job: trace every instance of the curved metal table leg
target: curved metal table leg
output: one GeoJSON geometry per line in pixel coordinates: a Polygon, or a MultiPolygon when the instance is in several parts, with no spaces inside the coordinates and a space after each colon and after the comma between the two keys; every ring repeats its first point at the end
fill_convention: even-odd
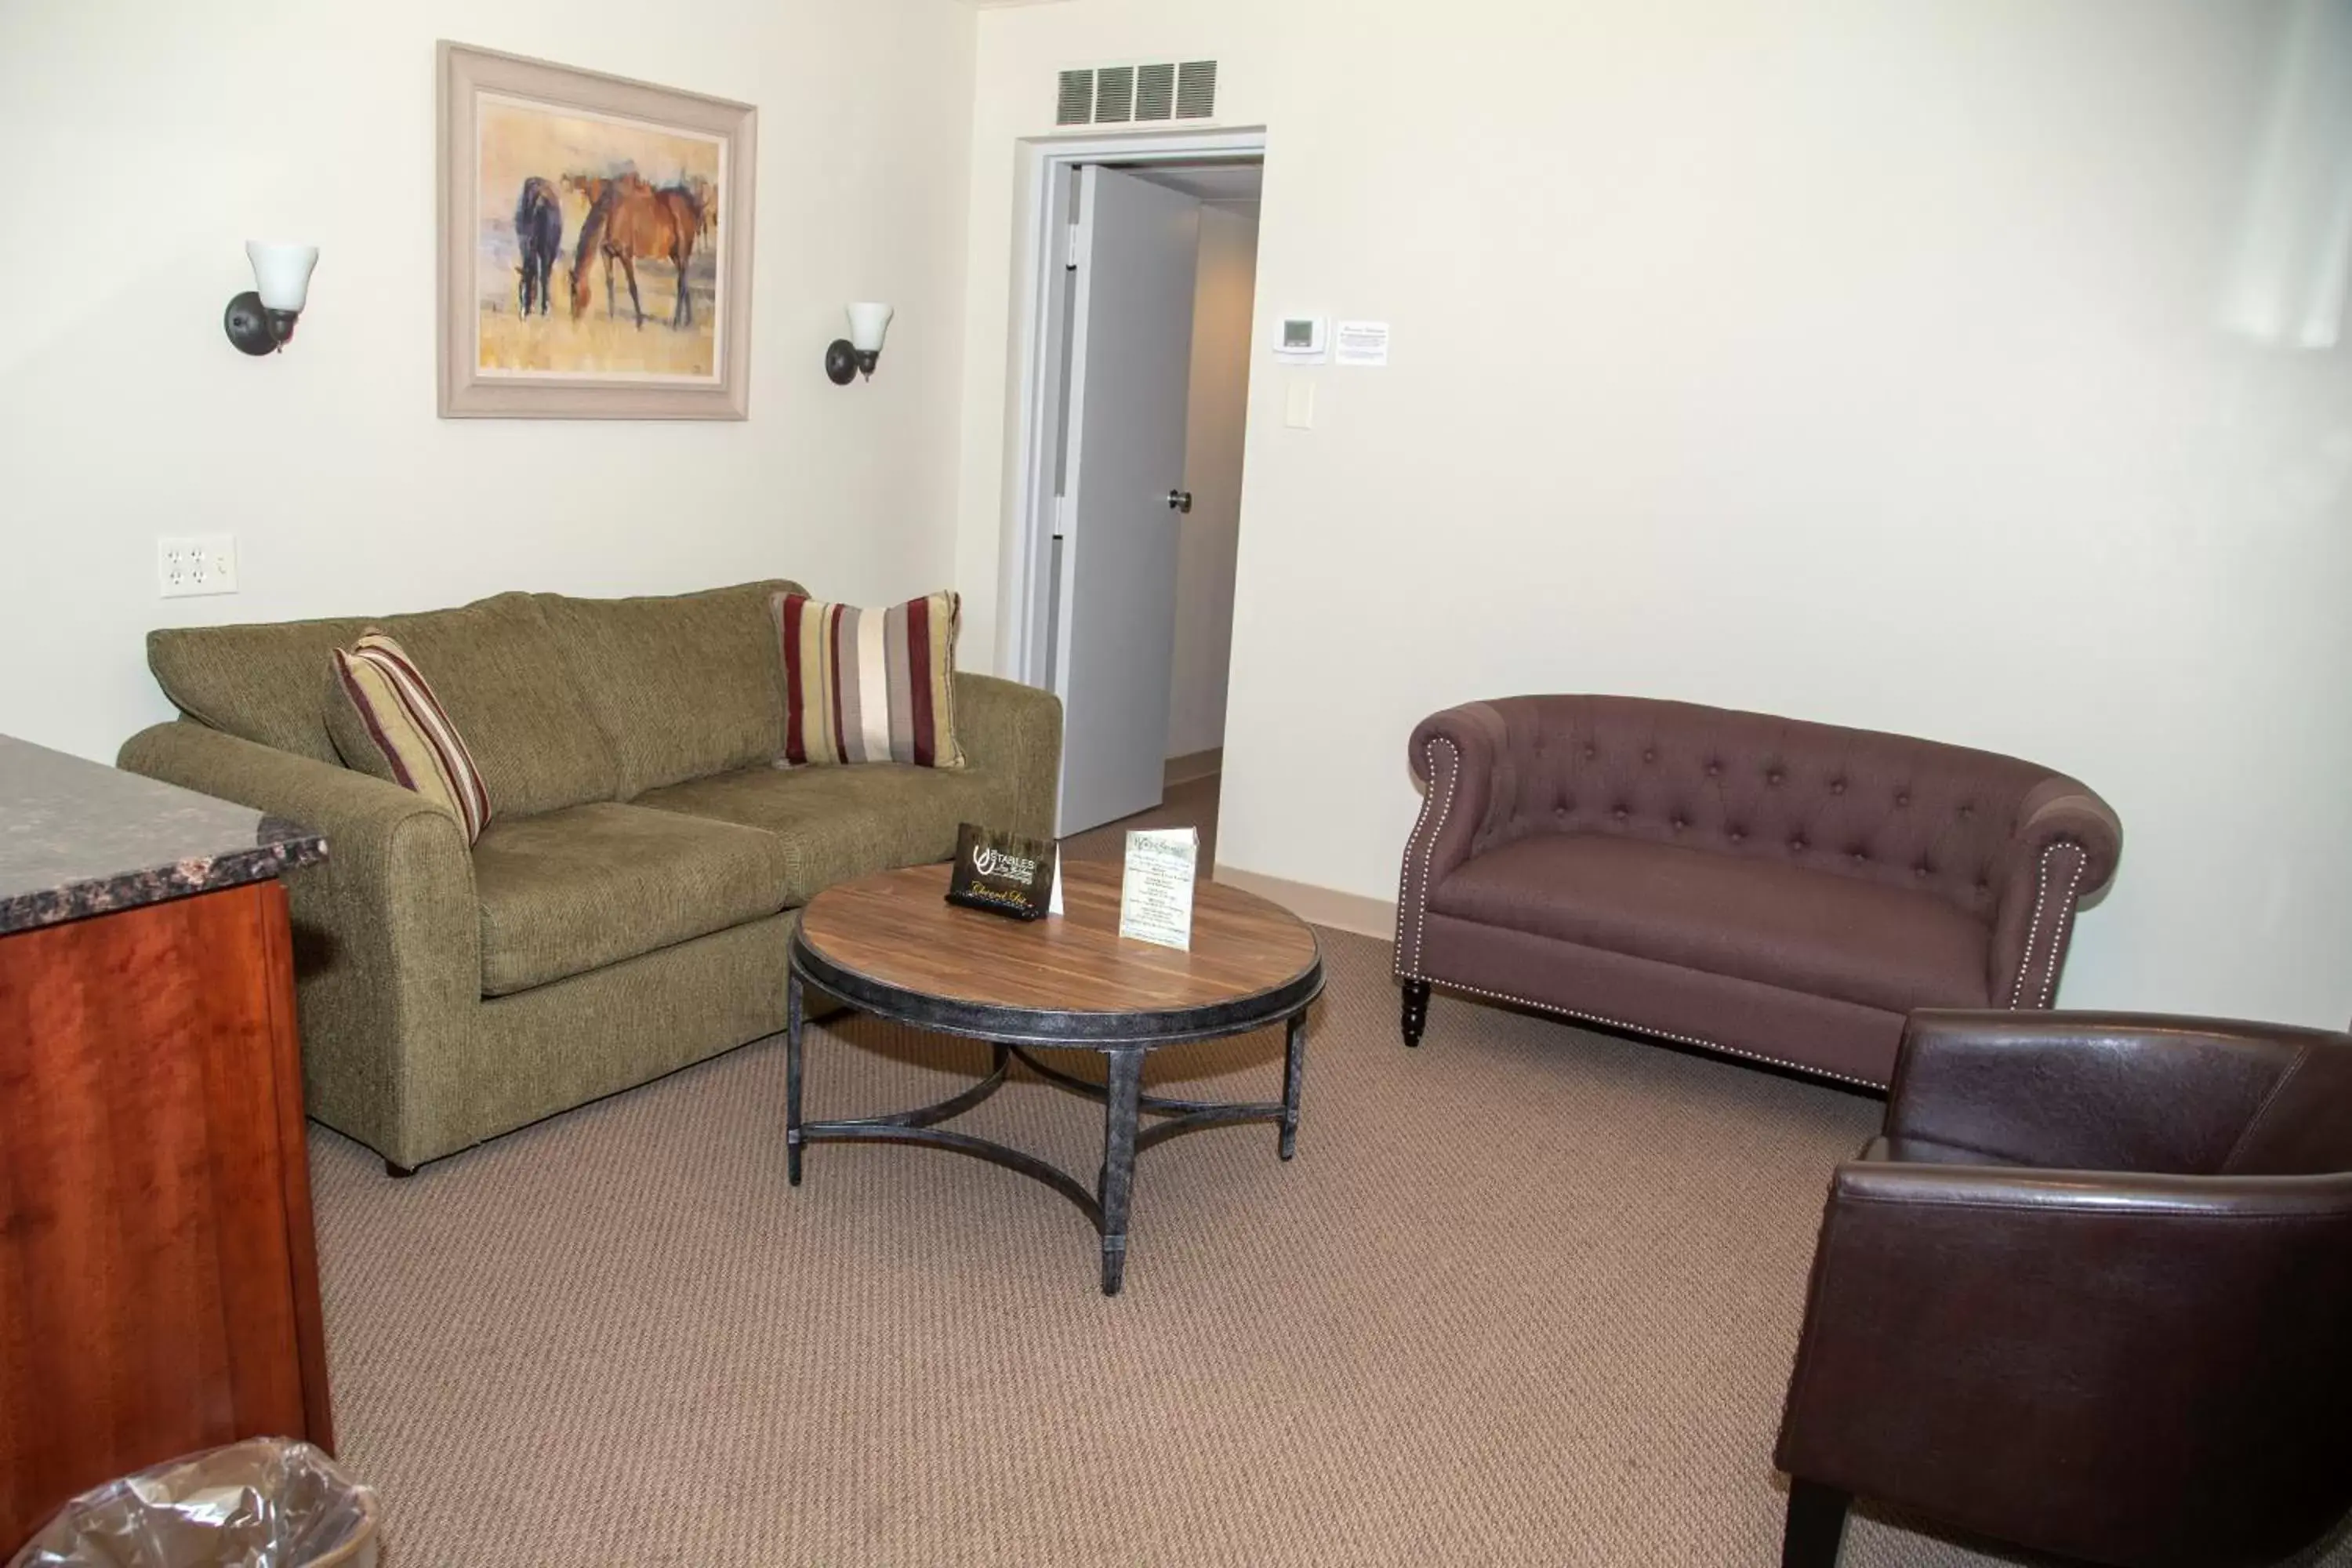
{"type": "Polygon", "coordinates": [[[989,1075],[953,1096],[911,1110],[862,1118],[809,1121],[803,1118],[805,1017],[802,979],[795,971],[788,979],[787,1079],[787,1162],[790,1184],[800,1185],[803,1149],[814,1142],[893,1142],[950,1150],[980,1158],[1034,1179],[1070,1200],[1099,1231],[1102,1293],[1115,1296],[1122,1290],[1137,1153],[1177,1135],[1207,1127],[1270,1121],[1279,1127],[1279,1157],[1288,1161],[1295,1153],[1305,1048],[1304,1009],[1286,1019],[1284,1099],[1279,1102],[1201,1101],[1143,1094],[1140,1089],[1144,1058],[1153,1047],[1146,1044],[1104,1047],[1108,1082],[1100,1086],[1046,1066],[1019,1046],[995,1042],[989,1075]],[[1104,1158],[1092,1190],[1064,1170],[1034,1155],[986,1138],[940,1129],[935,1125],[971,1110],[1003,1087],[1014,1058],[1049,1083],[1097,1100],[1105,1105],[1104,1158]],[[1164,1118],[1148,1128],[1139,1125],[1143,1115],[1164,1118]]]}

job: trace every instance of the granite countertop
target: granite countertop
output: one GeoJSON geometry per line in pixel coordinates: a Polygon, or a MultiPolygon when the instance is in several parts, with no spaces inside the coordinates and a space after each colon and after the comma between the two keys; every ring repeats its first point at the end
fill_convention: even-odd
{"type": "Polygon", "coordinates": [[[0,736],[0,935],[269,879],[326,858],[326,839],[299,825],[236,805],[5,736],[0,736]]]}

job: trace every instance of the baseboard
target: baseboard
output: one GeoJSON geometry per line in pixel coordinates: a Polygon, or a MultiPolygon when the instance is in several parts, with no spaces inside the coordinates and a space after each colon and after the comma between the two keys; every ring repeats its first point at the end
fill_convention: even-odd
{"type": "Polygon", "coordinates": [[[1172,787],[1217,774],[1222,771],[1222,746],[1166,759],[1163,779],[1164,787],[1172,787]]]}
{"type": "Polygon", "coordinates": [[[1306,921],[1390,942],[1394,940],[1396,910],[1392,901],[1221,865],[1213,872],[1214,880],[1262,897],[1287,910],[1306,921]]]}

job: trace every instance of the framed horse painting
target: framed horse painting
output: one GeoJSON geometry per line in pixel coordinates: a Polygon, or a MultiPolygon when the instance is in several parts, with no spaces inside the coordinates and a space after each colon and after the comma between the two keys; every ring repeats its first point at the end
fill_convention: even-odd
{"type": "Polygon", "coordinates": [[[745,418],[748,408],[756,110],[745,105],[443,41],[439,46],[440,113],[439,411],[443,417],[745,418]]]}

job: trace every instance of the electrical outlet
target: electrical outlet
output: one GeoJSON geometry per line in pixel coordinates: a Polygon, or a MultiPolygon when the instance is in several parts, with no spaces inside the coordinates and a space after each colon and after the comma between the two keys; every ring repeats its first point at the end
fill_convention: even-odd
{"type": "Polygon", "coordinates": [[[160,596],[170,597],[228,595],[237,592],[235,535],[218,533],[206,535],[158,538],[157,569],[160,596]]]}

